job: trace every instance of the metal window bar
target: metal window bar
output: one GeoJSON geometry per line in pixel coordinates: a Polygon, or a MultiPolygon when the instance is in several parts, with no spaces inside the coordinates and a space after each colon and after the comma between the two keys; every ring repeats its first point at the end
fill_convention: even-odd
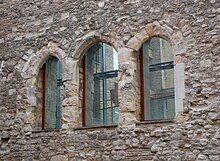
{"type": "Polygon", "coordinates": [[[150,72],[162,70],[166,69],[170,69],[174,67],[174,62],[172,61],[167,62],[160,63],[149,65],[149,70],[150,72]]]}
{"type": "Polygon", "coordinates": [[[113,78],[118,76],[118,70],[114,70],[110,71],[99,73],[94,74],[94,77],[96,77],[100,79],[101,80],[102,79],[113,78]]]}
{"type": "Polygon", "coordinates": [[[61,118],[60,101],[60,87],[62,84],[62,80],[60,74],[60,62],[58,59],[57,64],[57,84],[56,99],[56,128],[60,128],[61,126],[60,120],[61,118]]]}
{"type": "MultiPolygon", "coordinates": [[[[103,79],[103,109],[105,109],[107,106],[107,91],[106,93],[107,88],[107,86],[106,88],[107,84],[106,79],[103,79]]],[[[106,72],[106,47],[104,43],[102,43],[102,64],[103,64],[102,68],[102,72],[106,72]]],[[[107,123],[107,111],[108,110],[103,110],[103,122],[105,126],[107,123]]]]}

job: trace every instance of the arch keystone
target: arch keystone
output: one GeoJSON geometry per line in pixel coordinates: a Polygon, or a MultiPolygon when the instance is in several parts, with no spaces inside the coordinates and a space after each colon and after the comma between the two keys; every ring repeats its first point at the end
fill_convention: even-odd
{"type": "Polygon", "coordinates": [[[147,25],[146,28],[147,32],[150,37],[154,36],[158,36],[161,35],[162,31],[161,33],[161,26],[159,22],[158,21],[154,21],[154,22],[147,25]]]}

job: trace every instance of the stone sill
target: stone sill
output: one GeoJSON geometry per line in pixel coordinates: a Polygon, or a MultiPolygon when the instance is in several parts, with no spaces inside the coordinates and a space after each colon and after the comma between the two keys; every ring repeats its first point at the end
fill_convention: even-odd
{"type": "Polygon", "coordinates": [[[136,125],[140,125],[149,124],[153,124],[166,123],[174,123],[174,119],[161,119],[159,120],[145,120],[140,122],[136,122],[136,125]]]}
{"type": "Polygon", "coordinates": [[[44,130],[38,130],[32,131],[30,132],[35,133],[48,132],[59,132],[63,130],[61,129],[46,129],[44,130]]]}
{"type": "Polygon", "coordinates": [[[119,125],[116,124],[112,124],[114,125],[107,125],[99,126],[95,126],[87,127],[87,126],[75,128],[72,130],[81,130],[94,129],[107,128],[115,128],[119,125]]]}

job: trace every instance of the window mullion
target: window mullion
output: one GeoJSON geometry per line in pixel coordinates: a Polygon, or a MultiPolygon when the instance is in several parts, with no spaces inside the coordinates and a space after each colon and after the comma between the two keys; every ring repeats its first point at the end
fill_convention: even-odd
{"type": "MultiPolygon", "coordinates": [[[[103,80],[103,124],[106,125],[107,123],[107,90],[106,92],[107,88],[107,83],[105,77],[103,80]]],[[[103,58],[102,63],[102,72],[106,72],[106,47],[104,43],[102,43],[102,60],[103,58]]]]}
{"type": "Polygon", "coordinates": [[[57,61],[57,84],[56,99],[56,128],[60,128],[60,116],[61,118],[60,114],[61,116],[60,111],[60,82],[61,84],[60,80],[61,82],[60,71],[60,63],[61,62],[57,61]]]}

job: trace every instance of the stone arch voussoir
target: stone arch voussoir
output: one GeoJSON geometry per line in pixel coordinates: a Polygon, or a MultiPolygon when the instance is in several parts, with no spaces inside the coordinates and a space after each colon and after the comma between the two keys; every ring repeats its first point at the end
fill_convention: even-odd
{"type": "Polygon", "coordinates": [[[63,61],[66,56],[66,53],[60,48],[59,48],[57,44],[52,42],[49,42],[48,45],[43,47],[30,57],[28,61],[26,62],[22,71],[22,76],[25,78],[29,78],[37,76],[39,70],[45,62],[50,56],[53,56],[59,59],[62,63],[63,65],[63,61]]]}
{"type": "Polygon", "coordinates": [[[81,60],[83,56],[89,48],[93,46],[95,43],[100,42],[104,42],[114,47],[116,51],[119,51],[119,49],[125,47],[125,46],[122,40],[118,38],[112,34],[109,34],[108,36],[100,34],[102,33],[98,31],[92,31],[88,33],[81,38],[79,43],[76,48],[74,52],[71,54],[74,59],[81,60]]]}
{"type": "Polygon", "coordinates": [[[66,53],[60,48],[59,48],[57,44],[52,42],[49,42],[48,45],[43,47],[30,57],[28,61],[25,64],[22,71],[22,75],[26,80],[27,78],[26,88],[27,86],[27,94],[28,102],[30,105],[31,106],[36,106],[36,92],[37,88],[36,84],[38,73],[41,68],[46,61],[50,56],[53,56],[57,58],[62,62],[62,66],[66,66],[64,64],[66,57],[66,53]]]}
{"type": "Polygon", "coordinates": [[[186,52],[186,44],[185,42],[182,34],[180,30],[174,29],[176,27],[169,26],[162,21],[158,22],[159,21],[155,21],[152,23],[150,23],[145,26],[141,27],[138,33],[134,34],[136,35],[130,39],[126,45],[127,47],[136,51],[138,51],[144,42],[151,38],[152,37],[156,36],[161,37],[171,42],[175,55],[177,55],[182,54],[186,52]]]}

